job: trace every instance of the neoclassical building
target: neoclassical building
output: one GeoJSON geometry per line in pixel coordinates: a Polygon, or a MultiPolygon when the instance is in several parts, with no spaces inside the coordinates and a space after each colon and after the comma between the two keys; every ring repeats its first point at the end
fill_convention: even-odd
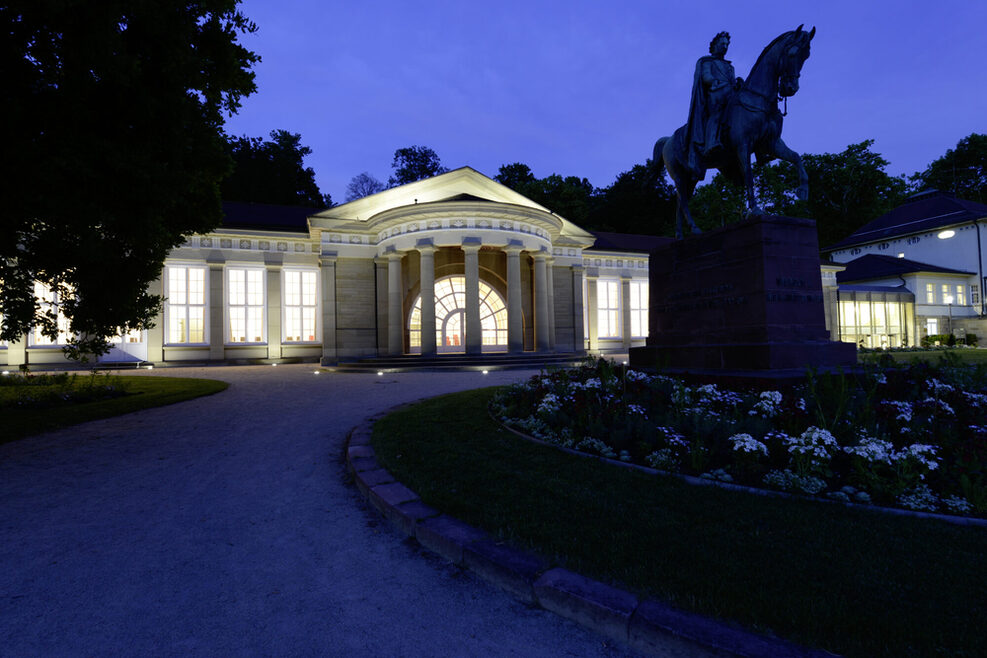
{"type": "MultiPolygon", "coordinates": [[[[375,356],[548,352],[619,352],[643,343],[647,335],[648,251],[667,238],[589,232],[474,170],[466,167],[325,210],[251,204],[224,203],[225,221],[214,233],[193,236],[169,254],[161,277],[151,288],[166,299],[153,329],[113,338],[113,348],[103,361],[171,362],[318,360],[324,364],[375,356]]],[[[14,343],[0,346],[0,361],[7,365],[60,363],[66,334],[53,341],[35,332],[14,343]]],[[[57,305],[58,300],[39,288],[44,302],[57,305]]]]}

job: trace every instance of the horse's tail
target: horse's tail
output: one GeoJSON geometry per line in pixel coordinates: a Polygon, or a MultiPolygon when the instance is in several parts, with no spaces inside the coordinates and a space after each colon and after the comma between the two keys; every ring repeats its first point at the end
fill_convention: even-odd
{"type": "Polygon", "coordinates": [[[665,169],[665,165],[663,157],[663,150],[670,137],[661,137],[655,144],[651,161],[651,176],[653,184],[658,182],[661,178],[665,169]]]}

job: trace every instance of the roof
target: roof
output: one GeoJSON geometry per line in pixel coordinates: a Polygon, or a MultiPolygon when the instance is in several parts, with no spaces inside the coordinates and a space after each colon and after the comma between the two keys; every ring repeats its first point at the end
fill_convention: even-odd
{"type": "Polygon", "coordinates": [[[987,205],[955,198],[951,195],[935,190],[929,190],[912,196],[903,204],[862,227],[846,238],[825,248],[826,252],[854,245],[875,242],[898,236],[932,230],[942,227],[970,222],[987,217],[987,205]]]}
{"type": "Polygon", "coordinates": [[[630,252],[647,253],[656,248],[674,241],[673,238],[660,236],[594,231],[589,232],[597,239],[591,250],[630,252]]]}
{"type": "Polygon", "coordinates": [[[863,285],[850,285],[840,284],[838,290],[848,292],[867,292],[890,293],[913,295],[912,291],[903,285],[895,286],[863,285]]]}
{"type": "Polygon", "coordinates": [[[837,273],[837,281],[841,286],[844,282],[859,281],[896,276],[909,273],[924,272],[963,275],[972,275],[972,272],[952,269],[902,258],[876,254],[868,254],[848,262],[844,271],[837,273]]]}
{"type": "Polygon", "coordinates": [[[222,228],[300,232],[309,232],[307,217],[322,210],[318,208],[237,202],[222,202],[222,208],[224,215],[222,222],[222,228]]]}

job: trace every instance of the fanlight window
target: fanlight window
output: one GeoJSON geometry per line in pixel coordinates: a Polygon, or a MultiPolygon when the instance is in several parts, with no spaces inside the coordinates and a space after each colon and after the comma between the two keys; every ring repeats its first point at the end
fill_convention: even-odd
{"type": "MultiPolygon", "coordinates": [[[[436,344],[439,351],[465,351],[465,276],[453,276],[436,280],[435,285],[435,306],[436,344]]],[[[507,310],[503,298],[492,288],[481,280],[479,286],[479,299],[480,319],[482,330],[482,344],[484,351],[494,351],[507,348],[507,310]]],[[[422,300],[420,295],[416,300],[409,318],[410,348],[414,353],[421,350],[421,308],[422,300]]]]}

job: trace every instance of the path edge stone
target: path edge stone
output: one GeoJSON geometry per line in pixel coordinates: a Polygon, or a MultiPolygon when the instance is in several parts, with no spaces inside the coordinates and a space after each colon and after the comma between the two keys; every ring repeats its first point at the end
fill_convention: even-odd
{"type": "Polygon", "coordinates": [[[636,650],[653,655],[687,655],[700,648],[714,655],[747,658],[769,655],[785,658],[828,658],[837,654],[802,647],[784,640],[762,636],[700,615],[679,610],[659,601],[640,600],[630,592],[559,567],[551,568],[539,557],[497,542],[485,532],[430,507],[378,463],[371,445],[373,426],[379,418],[410,405],[406,403],[367,418],[349,431],[344,448],[346,466],[360,492],[386,519],[425,548],[454,564],[468,569],[481,579],[509,593],[522,602],[536,605],[636,650]]]}

